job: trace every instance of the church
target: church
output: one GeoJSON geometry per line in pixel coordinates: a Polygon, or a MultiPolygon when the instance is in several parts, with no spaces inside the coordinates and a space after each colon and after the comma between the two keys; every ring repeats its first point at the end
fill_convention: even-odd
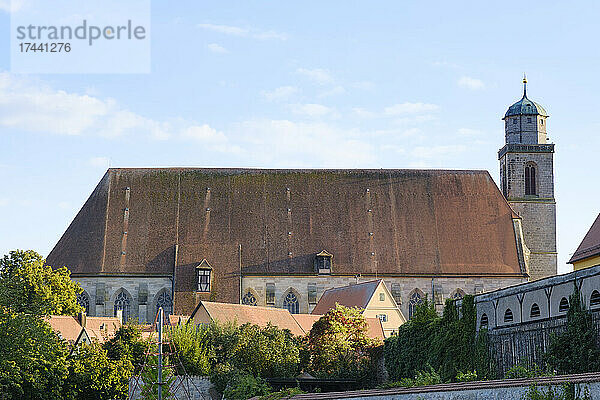
{"type": "Polygon", "coordinates": [[[293,313],[310,313],[326,289],[382,278],[406,318],[412,316],[415,306],[428,297],[440,310],[445,299],[481,293],[556,274],[555,206],[553,180],[553,146],[546,137],[547,114],[543,107],[527,98],[525,80],[523,97],[505,113],[505,144],[499,152],[501,189],[497,187],[489,173],[481,170],[293,169],[191,168],[109,168],[46,260],[50,266],[66,266],[84,290],[78,299],[90,316],[111,316],[121,309],[125,320],[152,321],[159,306],[171,313],[190,315],[200,300],[284,308],[293,313]]]}

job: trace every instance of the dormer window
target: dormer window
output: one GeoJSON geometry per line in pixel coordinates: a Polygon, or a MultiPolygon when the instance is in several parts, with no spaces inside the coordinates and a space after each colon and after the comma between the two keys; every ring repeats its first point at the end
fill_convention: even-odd
{"type": "Polygon", "coordinates": [[[320,274],[330,274],[332,269],[332,261],[333,255],[324,250],[316,255],[315,260],[315,270],[320,274]]]}
{"type": "Polygon", "coordinates": [[[211,292],[211,280],[212,268],[205,258],[201,263],[196,266],[197,284],[197,292],[211,292]]]}

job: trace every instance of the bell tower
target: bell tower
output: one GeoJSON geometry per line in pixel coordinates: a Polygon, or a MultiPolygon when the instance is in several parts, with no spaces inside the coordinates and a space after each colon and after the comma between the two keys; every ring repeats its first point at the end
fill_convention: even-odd
{"type": "Polygon", "coordinates": [[[505,144],[499,151],[501,190],[514,211],[522,218],[522,225],[525,244],[530,249],[529,266],[531,281],[557,274],[556,224],[556,204],[554,196],[553,162],[554,146],[547,137],[547,112],[541,105],[528,99],[527,94],[527,78],[523,78],[523,98],[510,106],[503,119],[505,123],[505,144]]]}

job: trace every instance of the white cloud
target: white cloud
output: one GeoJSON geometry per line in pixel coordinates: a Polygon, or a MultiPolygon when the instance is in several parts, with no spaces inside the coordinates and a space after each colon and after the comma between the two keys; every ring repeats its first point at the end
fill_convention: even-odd
{"type": "Polygon", "coordinates": [[[330,114],[334,114],[334,110],[326,106],[319,104],[310,103],[306,104],[294,104],[290,105],[292,112],[299,115],[310,117],[321,117],[330,114]]]}
{"type": "Polygon", "coordinates": [[[221,54],[225,54],[229,53],[229,51],[220,45],[216,43],[211,43],[207,45],[208,49],[212,52],[221,54]]]}
{"type": "Polygon", "coordinates": [[[339,168],[376,167],[376,153],[372,144],[365,140],[368,133],[353,129],[341,129],[326,123],[318,122],[310,122],[302,123],[286,120],[266,120],[262,119],[243,122],[234,127],[236,131],[243,132],[244,136],[239,139],[247,149],[247,153],[257,158],[252,162],[276,168],[290,167],[322,167],[339,168]]]}
{"type": "Polygon", "coordinates": [[[228,35],[242,37],[250,37],[259,40],[287,40],[287,36],[285,33],[277,32],[272,30],[264,31],[251,28],[244,28],[236,26],[204,23],[198,25],[198,27],[207,30],[228,35]]]}
{"type": "Polygon", "coordinates": [[[109,168],[110,164],[110,162],[109,158],[101,156],[97,156],[99,157],[91,157],[88,161],[89,165],[96,168],[100,168],[105,169],[109,168]]]}
{"type": "Polygon", "coordinates": [[[434,104],[424,103],[419,102],[415,103],[405,102],[406,103],[397,104],[387,107],[383,110],[386,115],[391,115],[416,114],[434,111],[438,110],[439,106],[434,104]]]}
{"type": "Polygon", "coordinates": [[[229,35],[242,36],[246,36],[250,31],[247,29],[234,26],[222,25],[204,23],[202,24],[198,24],[198,28],[199,27],[203,29],[212,31],[229,35]]]}
{"type": "Polygon", "coordinates": [[[298,88],[291,86],[282,86],[270,91],[262,91],[261,94],[266,100],[271,101],[280,101],[285,100],[289,98],[298,92],[298,88]]]}
{"type": "Polygon", "coordinates": [[[344,87],[338,85],[329,90],[324,91],[318,94],[318,97],[321,98],[334,96],[342,94],[344,94],[346,91],[344,87]]]}
{"type": "Polygon", "coordinates": [[[377,117],[378,114],[376,113],[363,108],[357,107],[353,108],[352,109],[353,113],[358,117],[367,119],[369,118],[373,118],[377,117]]]}
{"type": "Polygon", "coordinates": [[[450,155],[464,152],[468,149],[463,145],[437,145],[435,146],[418,146],[414,148],[411,152],[412,156],[419,158],[429,159],[433,158],[437,158],[450,155]]]}
{"type": "MultiPolygon", "coordinates": [[[[134,135],[155,140],[165,140],[173,138],[193,138],[197,141],[205,140],[209,144],[215,144],[215,137],[225,136],[221,133],[212,135],[207,134],[209,127],[205,124],[201,125],[187,121],[170,122],[151,119],[125,109],[112,99],[101,99],[93,96],[56,90],[39,81],[16,77],[12,74],[0,72],[0,127],[26,131],[60,135],[101,136],[107,138],[114,138],[129,135],[134,135]]],[[[219,151],[231,151],[233,147],[220,147],[219,151]]],[[[218,145],[225,145],[226,141],[220,140],[218,145]]]]}
{"type": "Polygon", "coordinates": [[[0,0],[0,10],[9,13],[16,12],[23,8],[24,4],[25,4],[25,0],[0,0]]]}
{"type": "Polygon", "coordinates": [[[322,85],[334,82],[334,80],[332,76],[329,71],[322,69],[314,69],[298,68],[296,71],[297,73],[306,77],[316,83],[322,85]]]}
{"type": "Polygon", "coordinates": [[[470,137],[477,136],[481,135],[482,132],[478,130],[474,129],[466,128],[459,128],[458,131],[457,131],[460,136],[468,136],[470,137]]]}
{"type": "Polygon", "coordinates": [[[485,88],[485,85],[483,81],[479,79],[463,76],[458,81],[458,85],[465,88],[472,90],[480,90],[485,88]]]}
{"type": "Polygon", "coordinates": [[[199,126],[192,126],[183,131],[182,134],[183,137],[193,139],[201,142],[208,143],[225,143],[227,140],[226,136],[221,132],[220,132],[206,124],[199,126]]]}

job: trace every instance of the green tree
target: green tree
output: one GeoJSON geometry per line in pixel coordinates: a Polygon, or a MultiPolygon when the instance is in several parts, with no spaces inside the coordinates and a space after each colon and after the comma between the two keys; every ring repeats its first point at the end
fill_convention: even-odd
{"type": "Polygon", "coordinates": [[[350,308],[337,304],[335,308],[331,309],[314,324],[309,334],[307,347],[310,354],[310,369],[316,376],[359,379],[364,383],[372,377],[373,367],[370,352],[373,348],[380,344],[377,340],[369,338],[367,334],[368,328],[367,323],[359,308],[350,308]]]}
{"type": "Polygon", "coordinates": [[[64,267],[54,269],[46,264],[41,255],[31,250],[24,251],[16,250],[5,256],[0,260],[0,305],[18,312],[39,315],[73,315],[83,310],[77,302],[77,294],[82,291],[79,285],[70,279],[70,272],[64,267]]]}
{"type": "MultiPolygon", "coordinates": [[[[215,356],[210,345],[210,334],[209,329],[200,327],[192,323],[187,323],[176,326],[169,331],[169,336],[177,351],[185,372],[190,375],[209,375],[211,371],[211,360],[214,360],[215,356]]],[[[177,371],[182,374],[184,371],[177,371]]]]}
{"type": "Polygon", "coordinates": [[[567,321],[565,331],[559,334],[552,334],[549,347],[544,357],[550,367],[555,369],[560,373],[565,373],[569,374],[591,372],[600,370],[600,348],[598,344],[598,339],[594,331],[591,313],[586,310],[584,305],[581,300],[581,296],[577,284],[574,284],[574,290],[569,299],[569,309],[567,313],[567,321]]]}
{"type": "Polygon", "coordinates": [[[69,372],[64,391],[65,398],[80,400],[101,400],[126,399],[128,395],[128,384],[134,368],[128,358],[113,360],[109,359],[107,352],[98,342],[80,346],[69,360],[69,372]]]}
{"type": "Polygon", "coordinates": [[[50,325],[37,316],[19,313],[0,307],[0,399],[4,400],[13,399],[62,399],[62,388],[67,375],[67,346],[52,330],[50,325]]]}
{"type": "Polygon", "coordinates": [[[150,343],[142,338],[140,327],[132,324],[126,324],[121,326],[110,340],[102,345],[107,352],[108,357],[113,360],[118,360],[127,359],[133,366],[136,372],[137,373],[143,365],[146,359],[146,353],[150,343]]]}
{"type": "Polygon", "coordinates": [[[162,386],[161,395],[164,400],[174,399],[174,394],[169,390],[175,379],[172,368],[168,365],[172,364],[167,357],[163,357],[162,380],[162,385],[158,385],[158,357],[153,355],[149,356],[146,364],[141,372],[141,377],[140,381],[141,385],[141,390],[140,394],[142,399],[158,399],[159,386],[162,386]]]}

